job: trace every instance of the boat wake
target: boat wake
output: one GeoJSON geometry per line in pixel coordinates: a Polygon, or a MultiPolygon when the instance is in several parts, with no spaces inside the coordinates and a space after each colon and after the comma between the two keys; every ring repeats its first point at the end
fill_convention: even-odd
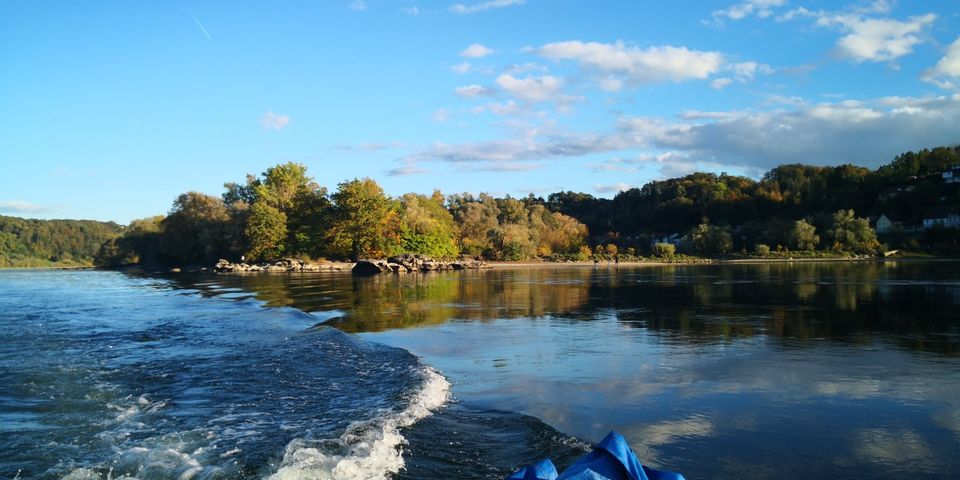
{"type": "Polygon", "coordinates": [[[423,371],[424,387],[413,396],[406,408],[398,412],[386,411],[372,419],[351,423],[339,438],[331,440],[311,440],[303,438],[295,439],[288,444],[280,468],[268,478],[277,480],[322,479],[350,480],[355,479],[385,479],[401,470],[404,466],[402,446],[407,443],[400,430],[410,426],[429,415],[448,401],[450,397],[450,384],[443,376],[431,368],[425,367],[423,371]]]}

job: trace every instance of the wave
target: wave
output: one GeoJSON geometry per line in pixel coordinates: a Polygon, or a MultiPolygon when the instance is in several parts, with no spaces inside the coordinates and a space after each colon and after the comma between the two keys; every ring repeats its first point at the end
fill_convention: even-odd
{"type": "Polygon", "coordinates": [[[338,439],[317,441],[299,438],[288,443],[280,468],[268,478],[273,480],[326,479],[350,480],[357,479],[385,479],[404,468],[402,445],[407,442],[399,430],[411,426],[448,402],[450,398],[450,385],[447,379],[430,367],[423,367],[424,383],[422,389],[414,395],[406,408],[398,412],[387,411],[371,419],[352,423],[338,439]]]}

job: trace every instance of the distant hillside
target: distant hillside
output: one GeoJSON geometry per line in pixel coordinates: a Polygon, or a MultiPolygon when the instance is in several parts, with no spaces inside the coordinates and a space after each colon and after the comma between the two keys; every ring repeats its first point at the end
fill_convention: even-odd
{"type": "Polygon", "coordinates": [[[125,228],[115,223],[84,220],[38,220],[4,216],[0,216],[0,268],[19,267],[50,267],[91,266],[93,257],[102,244],[120,235],[125,228]]]}
{"type": "MultiPolygon", "coordinates": [[[[875,219],[882,215],[897,222],[899,233],[911,233],[918,237],[927,219],[960,213],[960,183],[953,172],[960,164],[960,147],[952,146],[902,153],[890,163],[875,170],[847,164],[833,167],[795,164],[777,166],[758,180],[725,174],[695,173],[683,177],[650,182],[641,187],[622,191],[612,199],[597,198],[584,193],[562,192],[551,194],[546,201],[548,209],[568,215],[587,225],[595,243],[645,244],[672,234],[684,235],[703,222],[729,230],[735,250],[752,249],[757,244],[791,246],[789,233],[794,221],[803,219],[812,223],[820,234],[830,231],[834,213],[840,210],[854,210],[857,216],[875,219]]],[[[938,239],[916,238],[922,244],[938,243],[938,239]]],[[[891,246],[903,248],[894,238],[891,246]]],[[[822,248],[831,248],[828,241],[822,248]]]]}

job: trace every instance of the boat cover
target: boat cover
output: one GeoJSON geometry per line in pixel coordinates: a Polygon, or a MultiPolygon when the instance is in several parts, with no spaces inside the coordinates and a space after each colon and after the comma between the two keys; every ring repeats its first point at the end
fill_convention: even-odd
{"type": "Polygon", "coordinates": [[[593,450],[558,475],[556,468],[549,459],[525,466],[504,480],[686,480],[680,473],[661,471],[642,466],[624,438],[612,430],[593,450]]]}

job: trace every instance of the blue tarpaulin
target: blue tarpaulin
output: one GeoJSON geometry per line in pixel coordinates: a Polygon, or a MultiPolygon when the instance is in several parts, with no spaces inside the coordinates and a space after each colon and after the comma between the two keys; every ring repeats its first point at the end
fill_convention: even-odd
{"type": "Polygon", "coordinates": [[[547,459],[535,464],[528,465],[507,477],[505,480],[685,480],[681,474],[656,470],[648,467],[642,466],[624,438],[612,430],[592,451],[559,474],[551,461],[547,459]]]}

